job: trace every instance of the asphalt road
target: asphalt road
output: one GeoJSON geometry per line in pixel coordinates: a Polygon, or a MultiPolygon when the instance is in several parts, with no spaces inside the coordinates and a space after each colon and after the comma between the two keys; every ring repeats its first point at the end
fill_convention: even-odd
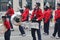
{"type": "MultiPolygon", "coordinates": [[[[10,40],[32,40],[31,33],[31,31],[28,31],[31,29],[25,29],[26,35],[27,36],[22,37],[24,36],[18,35],[21,34],[19,31],[18,27],[14,27],[14,31],[11,32],[11,36],[10,40]]],[[[48,37],[47,35],[43,35],[43,27],[42,25],[41,32],[41,36],[42,40],[60,40],[60,39],[52,38],[51,39],[52,32],[53,34],[54,27],[50,25],[50,27],[49,32],[50,30],[48,37]]],[[[0,40],[4,40],[4,38],[3,34],[0,34],[0,40]]],[[[0,32],[2,28],[3,27],[0,27],[0,32]]]]}

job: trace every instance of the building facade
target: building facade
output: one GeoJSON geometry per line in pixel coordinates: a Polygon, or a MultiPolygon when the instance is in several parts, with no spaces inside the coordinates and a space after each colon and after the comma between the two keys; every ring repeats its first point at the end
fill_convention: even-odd
{"type": "Polygon", "coordinates": [[[11,1],[13,9],[15,10],[13,11],[18,11],[19,8],[25,8],[23,7],[27,4],[29,4],[31,10],[32,9],[35,7],[35,3],[38,2],[42,3],[41,4],[41,8],[43,11],[44,5],[46,2],[49,2],[50,4],[53,8],[53,9],[57,8],[55,7],[56,5],[58,0],[0,0],[0,13],[2,11],[6,11],[7,9],[7,5],[9,1],[11,1]]]}
{"type": "MultiPolygon", "coordinates": [[[[7,9],[7,5],[9,1],[10,0],[0,0],[0,11],[6,11],[7,9]]],[[[12,6],[13,4],[13,0],[11,0],[12,6]]]]}
{"type": "Polygon", "coordinates": [[[41,6],[43,10],[43,0],[0,0],[0,12],[8,10],[7,9],[7,5],[9,1],[11,1],[13,9],[16,11],[18,11],[19,8],[25,8],[23,7],[27,5],[25,4],[29,4],[31,10],[32,9],[33,9],[35,5],[36,2],[41,2],[42,5],[41,6]]]}

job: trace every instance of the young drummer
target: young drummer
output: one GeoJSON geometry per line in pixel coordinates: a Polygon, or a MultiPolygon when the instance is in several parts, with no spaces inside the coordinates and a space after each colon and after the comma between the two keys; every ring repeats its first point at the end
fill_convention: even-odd
{"type": "Polygon", "coordinates": [[[27,21],[28,21],[29,14],[29,10],[30,8],[28,4],[27,3],[25,7],[24,5],[25,9],[22,14],[22,22],[27,21]]]}
{"type": "MultiPolygon", "coordinates": [[[[39,25],[39,29],[31,28],[31,32],[33,39],[34,40],[36,40],[35,32],[37,31],[38,40],[41,40],[41,36],[40,29],[40,25],[41,21],[43,18],[42,10],[38,7],[40,7],[40,3],[38,3],[40,2],[36,3],[35,7],[30,18],[28,19],[31,20],[33,21],[31,22],[37,22],[39,25]]],[[[38,26],[37,25],[37,27],[38,27],[38,26]]]]}
{"type": "Polygon", "coordinates": [[[4,33],[4,39],[6,40],[10,40],[11,30],[10,32],[10,27],[11,27],[9,22],[6,17],[7,16],[2,16],[3,23],[4,27],[3,31],[0,33],[4,33]],[[5,29],[5,30],[4,31],[4,29],[5,29]]]}
{"type": "MultiPolygon", "coordinates": [[[[24,12],[23,10],[20,10],[22,18],[21,19],[22,22],[28,21],[29,11],[29,7],[28,3],[25,7],[25,8],[24,12]]],[[[20,24],[19,26],[19,31],[20,31],[22,36],[25,36],[26,35],[24,29],[20,24]]]]}
{"type": "Polygon", "coordinates": [[[57,6],[57,10],[55,10],[55,23],[54,32],[52,36],[53,37],[55,37],[57,32],[58,32],[58,36],[57,39],[59,39],[60,37],[60,3],[58,3],[57,6]]]}
{"type": "Polygon", "coordinates": [[[6,17],[10,19],[9,20],[11,27],[11,31],[14,31],[13,26],[11,22],[11,17],[14,13],[14,11],[10,4],[8,4],[8,9],[5,15],[8,16],[6,17]]]}
{"type": "Polygon", "coordinates": [[[43,13],[44,15],[44,33],[42,34],[49,35],[49,26],[51,14],[51,12],[48,6],[45,7],[47,8],[45,8],[43,13]]]}

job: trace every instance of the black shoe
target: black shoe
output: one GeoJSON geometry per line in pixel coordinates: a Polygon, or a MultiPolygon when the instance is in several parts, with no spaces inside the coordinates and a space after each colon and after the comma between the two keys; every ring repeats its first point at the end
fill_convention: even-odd
{"type": "Polygon", "coordinates": [[[42,34],[47,34],[45,32],[42,34]]]}
{"type": "Polygon", "coordinates": [[[23,37],[27,36],[25,35],[27,34],[22,34],[23,37]]]}
{"type": "Polygon", "coordinates": [[[42,33],[45,35],[50,35],[47,33],[42,33]]]}
{"type": "Polygon", "coordinates": [[[56,37],[56,39],[60,39],[60,37],[56,37]]]}
{"type": "Polygon", "coordinates": [[[27,35],[25,34],[19,34],[19,36],[23,36],[23,37],[27,35]]]}

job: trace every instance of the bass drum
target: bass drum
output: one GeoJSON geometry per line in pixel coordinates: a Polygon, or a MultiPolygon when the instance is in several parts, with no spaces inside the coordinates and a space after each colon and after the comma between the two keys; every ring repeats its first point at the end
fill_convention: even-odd
{"type": "Polygon", "coordinates": [[[21,18],[20,11],[18,15],[18,13],[13,15],[11,18],[11,23],[16,26],[22,25],[21,24],[21,18]]]}

